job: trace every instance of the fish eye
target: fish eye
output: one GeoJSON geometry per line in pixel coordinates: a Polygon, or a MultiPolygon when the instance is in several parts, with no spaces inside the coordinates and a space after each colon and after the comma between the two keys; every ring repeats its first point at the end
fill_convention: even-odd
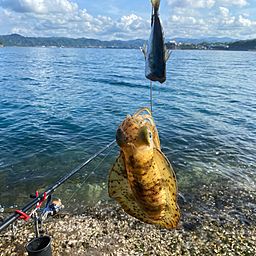
{"type": "Polygon", "coordinates": [[[119,147],[120,145],[120,147],[124,145],[125,140],[123,132],[120,128],[118,128],[116,134],[116,141],[118,145],[119,147]]]}

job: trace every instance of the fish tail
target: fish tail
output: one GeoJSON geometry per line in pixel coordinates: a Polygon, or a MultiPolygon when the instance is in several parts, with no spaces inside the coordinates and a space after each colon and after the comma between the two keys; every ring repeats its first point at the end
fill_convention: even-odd
{"type": "Polygon", "coordinates": [[[153,8],[157,10],[159,9],[160,1],[161,0],[150,0],[151,3],[153,8]]]}
{"type": "Polygon", "coordinates": [[[167,50],[166,44],[164,47],[165,57],[165,63],[166,63],[172,53],[172,50],[171,52],[168,48],[167,50]]]}
{"type": "Polygon", "coordinates": [[[142,48],[141,46],[140,49],[144,55],[144,56],[146,60],[147,50],[148,46],[144,44],[142,48]]]}

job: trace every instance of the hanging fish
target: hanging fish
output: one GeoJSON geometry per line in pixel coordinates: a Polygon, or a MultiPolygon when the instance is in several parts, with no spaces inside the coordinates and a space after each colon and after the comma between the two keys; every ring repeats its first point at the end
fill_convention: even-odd
{"type": "Polygon", "coordinates": [[[154,81],[158,81],[161,83],[165,82],[166,78],[166,63],[171,53],[164,44],[163,32],[158,13],[160,2],[160,0],[150,0],[153,9],[152,13],[151,22],[151,31],[148,46],[144,45],[144,48],[141,49],[145,57],[145,75],[149,80],[154,81]]]}
{"type": "Polygon", "coordinates": [[[161,151],[159,138],[153,117],[149,109],[145,107],[137,111],[133,116],[127,115],[126,119],[120,124],[116,133],[116,141],[120,148],[120,154],[116,160],[109,174],[108,188],[110,197],[116,199],[127,213],[136,218],[146,223],[159,225],[164,228],[168,229],[177,227],[180,216],[180,212],[177,203],[177,186],[175,174],[167,158],[161,151]],[[150,114],[138,115],[145,110],[150,114]]]}

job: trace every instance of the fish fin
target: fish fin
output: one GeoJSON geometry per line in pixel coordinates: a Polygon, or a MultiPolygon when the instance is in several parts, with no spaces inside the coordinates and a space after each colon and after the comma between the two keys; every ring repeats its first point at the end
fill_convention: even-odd
{"type": "Polygon", "coordinates": [[[143,222],[150,224],[155,224],[155,222],[146,216],[138,205],[131,191],[127,181],[127,174],[125,166],[125,161],[124,154],[121,150],[120,154],[116,160],[110,172],[109,177],[108,186],[109,196],[114,199],[117,200],[124,210],[125,212],[143,222]]]}
{"type": "Polygon", "coordinates": [[[168,50],[166,44],[164,48],[165,52],[165,64],[167,62],[169,58],[172,53],[172,51],[168,50]]]}
{"type": "Polygon", "coordinates": [[[147,50],[148,46],[144,44],[144,47],[140,47],[140,49],[142,52],[146,60],[147,50]]]}
{"type": "Polygon", "coordinates": [[[158,219],[157,224],[167,229],[176,228],[178,227],[178,223],[180,218],[180,212],[179,208],[177,204],[177,186],[176,177],[170,163],[164,154],[158,149],[154,149],[154,160],[155,160],[161,174],[165,189],[167,199],[166,204],[165,213],[163,217],[159,220],[158,219]]]}
{"type": "Polygon", "coordinates": [[[151,4],[152,4],[153,8],[159,9],[160,1],[161,0],[150,0],[151,4]]]}

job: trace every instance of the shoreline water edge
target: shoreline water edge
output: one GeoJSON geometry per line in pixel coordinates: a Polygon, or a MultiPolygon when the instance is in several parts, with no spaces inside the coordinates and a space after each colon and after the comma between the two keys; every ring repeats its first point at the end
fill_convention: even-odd
{"type": "MultiPolygon", "coordinates": [[[[183,195],[178,197],[178,201],[181,211],[181,218],[178,229],[167,230],[156,226],[143,223],[125,213],[116,202],[106,203],[87,208],[82,214],[77,215],[61,214],[46,221],[43,228],[52,240],[51,246],[53,255],[150,255],[256,255],[256,191],[238,187],[229,180],[225,186],[220,187],[218,183],[206,185],[202,189],[194,188],[190,191],[182,191],[183,195]],[[189,199],[189,193],[193,193],[193,200],[189,199]]],[[[18,220],[12,229],[5,230],[0,237],[0,256],[15,255],[27,255],[25,245],[35,236],[34,227],[31,222],[26,223],[22,220],[18,220]]],[[[6,217],[1,215],[2,220],[6,217]]]]}

